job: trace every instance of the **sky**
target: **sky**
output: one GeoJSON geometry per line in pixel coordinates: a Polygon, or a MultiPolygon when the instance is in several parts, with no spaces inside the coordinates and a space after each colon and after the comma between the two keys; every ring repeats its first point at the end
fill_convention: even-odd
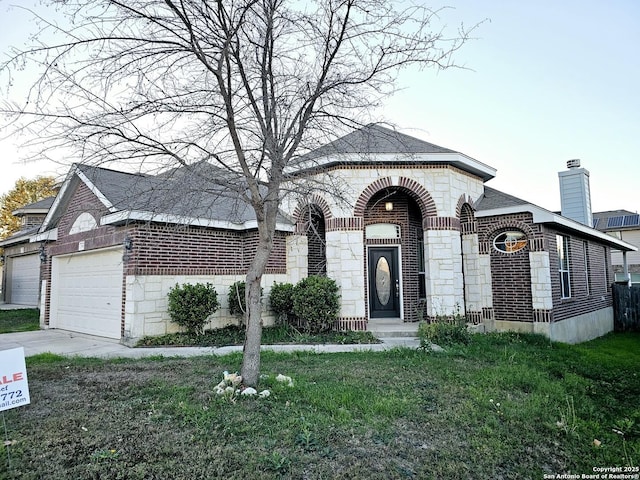
{"type": "MultiPolygon", "coordinates": [[[[557,173],[566,169],[566,161],[577,158],[590,173],[592,208],[594,212],[621,209],[637,212],[640,208],[640,57],[640,3],[636,0],[535,0],[443,0],[420,2],[433,8],[448,6],[439,14],[446,31],[455,31],[462,21],[466,27],[481,22],[473,37],[455,56],[456,63],[466,68],[402,72],[399,78],[400,91],[385,102],[380,114],[404,132],[435,144],[458,151],[496,169],[498,174],[487,185],[553,211],[561,209],[557,173]]],[[[64,176],[68,167],[38,162],[25,164],[19,138],[0,139],[0,195],[10,190],[18,178],[49,174],[64,176]]],[[[5,57],[10,45],[21,45],[35,27],[23,12],[8,7],[13,4],[32,0],[0,0],[0,58],[5,57]]],[[[0,85],[0,99],[7,99],[6,85],[0,85]]],[[[6,131],[0,118],[0,137],[6,131]]]]}

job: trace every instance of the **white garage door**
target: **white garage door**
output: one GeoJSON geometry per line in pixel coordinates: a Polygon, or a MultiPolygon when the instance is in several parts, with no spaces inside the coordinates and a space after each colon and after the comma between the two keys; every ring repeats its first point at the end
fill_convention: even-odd
{"type": "Polygon", "coordinates": [[[8,302],[14,304],[35,306],[38,305],[40,277],[40,260],[38,254],[34,254],[11,258],[11,272],[9,282],[9,296],[8,302]]]}
{"type": "Polygon", "coordinates": [[[121,313],[123,270],[122,259],[123,253],[121,248],[52,257],[51,301],[50,320],[51,327],[111,338],[121,339],[121,313]]]}

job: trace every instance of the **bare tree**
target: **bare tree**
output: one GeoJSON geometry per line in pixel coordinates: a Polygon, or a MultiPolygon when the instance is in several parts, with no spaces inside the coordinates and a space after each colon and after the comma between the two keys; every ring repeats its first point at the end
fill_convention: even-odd
{"type": "Polygon", "coordinates": [[[39,45],[19,52],[1,68],[8,73],[25,62],[39,62],[43,72],[23,104],[6,105],[3,112],[13,114],[16,127],[37,131],[44,155],[54,147],[75,147],[83,162],[141,162],[141,169],[209,162],[230,173],[208,180],[232,192],[254,208],[260,242],[246,276],[246,330],[242,374],[246,385],[257,385],[259,375],[261,330],[260,282],[271,251],[286,171],[300,154],[312,148],[345,125],[353,125],[395,89],[397,75],[405,66],[450,68],[453,54],[470,37],[463,27],[450,38],[431,27],[439,12],[419,5],[383,0],[51,0],[68,23],[54,22],[40,15],[39,45]]]}

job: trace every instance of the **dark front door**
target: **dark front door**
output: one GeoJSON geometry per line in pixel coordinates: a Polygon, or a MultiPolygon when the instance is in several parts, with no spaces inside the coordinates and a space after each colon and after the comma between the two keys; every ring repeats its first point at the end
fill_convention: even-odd
{"type": "Polygon", "coordinates": [[[378,247],[369,249],[368,269],[369,275],[369,292],[370,314],[370,318],[395,317],[400,318],[400,281],[398,271],[398,247],[378,247]]]}

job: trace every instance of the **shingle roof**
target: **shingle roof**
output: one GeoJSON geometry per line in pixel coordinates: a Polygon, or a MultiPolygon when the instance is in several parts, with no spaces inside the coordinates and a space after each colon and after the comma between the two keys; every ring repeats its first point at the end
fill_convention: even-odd
{"type": "Polygon", "coordinates": [[[478,200],[475,205],[476,210],[480,211],[483,210],[489,210],[530,204],[530,202],[494,189],[490,187],[485,186],[483,195],[478,200]]]}
{"type": "Polygon", "coordinates": [[[172,170],[157,176],[133,174],[97,167],[83,165],[78,167],[82,172],[113,206],[116,211],[141,211],[185,217],[227,221],[239,224],[255,219],[255,212],[244,200],[241,194],[244,190],[242,180],[238,177],[235,190],[228,182],[221,183],[220,179],[222,175],[229,181],[229,174],[217,167],[202,162],[196,165],[172,170]]]}
{"type": "Polygon", "coordinates": [[[310,160],[325,156],[351,154],[407,154],[430,153],[459,153],[454,151],[375,124],[369,124],[310,152],[303,156],[304,160],[310,160]]]}

